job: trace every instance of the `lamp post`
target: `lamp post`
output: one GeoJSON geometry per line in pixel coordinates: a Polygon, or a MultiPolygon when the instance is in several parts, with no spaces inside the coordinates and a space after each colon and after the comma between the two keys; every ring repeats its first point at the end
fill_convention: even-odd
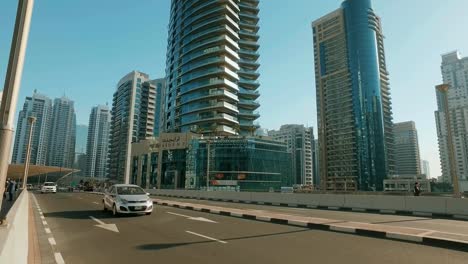
{"type": "Polygon", "coordinates": [[[452,177],[453,189],[453,196],[459,199],[460,195],[458,178],[456,170],[455,157],[453,141],[453,137],[450,122],[450,115],[448,103],[448,95],[447,95],[449,88],[449,84],[442,84],[435,87],[443,96],[444,109],[445,125],[447,132],[447,140],[449,159],[450,169],[450,173],[452,177]]]}
{"type": "Polygon", "coordinates": [[[33,130],[34,124],[36,120],[36,117],[29,117],[28,119],[29,125],[30,123],[29,134],[28,144],[27,147],[26,158],[24,166],[23,188],[24,190],[26,187],[28,174],[30,161],[31,149],[32,140],[33,130]]]}
{"type": "MultiPolygon", "coordinates": [[[[4,88],[2,101],[0,109],[0,193],[4,194],[5,182],[6,180],[10,156],[10,152],[13,134],[13,126],[15,111],[16,113],[17,100],[20,87],[23,68],[25,55],[29,32],[32,13],[34,0],[19,0],[14,30],[11,47],[4,88]]],[[[3,200],[3,195],[0,195],[0,207],[3,200]]]]}
{"type": "Polygon", "coordinates": [[[209,189],[209,180],[210,178],[209,179],[210,168],[209,170],[210,162],[210,144],[211,142],[208,138],[207,140],[207,144],[206,142],[207,146],[207,181],[206,179],[207,192],[209,189]]]}

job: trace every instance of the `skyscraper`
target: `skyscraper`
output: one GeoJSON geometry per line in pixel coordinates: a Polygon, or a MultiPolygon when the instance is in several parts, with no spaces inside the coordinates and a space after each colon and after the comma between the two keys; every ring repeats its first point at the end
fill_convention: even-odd
{"type": "Polygon", "coordinates": [[[425,175],[427,179],[431,178],[430,169],[429,161],[425,160],[421,160],[421,173],[425,175]]]}
{"type": "MultiPolygon", "coordinates": [[[[466,182],[468,179],[468,57],[462,58],[457,50],[443,55],[441,67],[443,82],[449,85],[446,94],[448,103],[447,108],[449,112],[450,120],[449,126],[452,131],[452,141],[454,149],[454,167],[459,180],[466,182]]],[[[444,182],[452,182],[452,176],[450,172],[450,160],[447,127],[445,116],[445,111],[446,107],[445,103],[444,92],[436,89],[437,103],[438,107],[435,113],[436,120],[440,159],[442,170],[442,178],[444,182]]],[[[464,189],[468,190],[468,184],[466,184],[464,189]]]]}
{"type": "Polygon", "coordinates": [[[88,130],[88,126],[86,125],[77,125],[76,128],[76,136],[75,153],[86,153],[87,142],[88,130]]]}
{"type": "Polygon", "coordinates": [[[26,97],[22,110],[19,112],[12,158],[12,163],[18,163],[20,164],[25,162],[29,127],[28,117],[33,116],[37,118],[33,128],[33,133],[31,147],[30,163],[36,165],[46,165],[52,122],[52,99],[35,92],[31,97],[26,97]]]}
{"type": "Polygon", "coordinates": [[[272,130],[268,132],[269,136],[278,141],[285,142],[287,145],[287,149],[292,155],[292,159],[293,183],[294,184],[313,185],[313,145],[314,137],[312,128],[304,127],[304,125],[284,125],[277,131],[272,130]]]}
{"type": "Polygon", "coordinates": [[[128,183],[130,179],[131,143],[143,139],[153,136],[155,124],[155,114],[156,88],[150,80],[148,75],[137,71],[133,71],[125,76],[118,82],[116,92],[114,93],[112,106],[109,145],[109,150],[108,177],[115,182],[123,182],[128,183]]]}
{"type": "Polygon", "coordinates": [[[97,177],[101,178],[106,176],[106,170],[108,155],[109,134],[111,117],[109,108],[106,106],[100,105],[92,108],[89,120],[89,125],[86,149],[86,164],[85,175],[91,177],[97,177]]]}
{"type": "Polygon", "coordinates": [[[76,118],[74,108],[74,102],[66,97],[54,99],[52,122],[48,153],[48,160],[47,164],[50,166],[55,166],[59,167],[72,168],[74,164],[75,156],[76,126],[76,118]]]}
{"type": "Polygon", "coordinates": [[[163,78],[159,79],[151,80],[150,83],[154,85],[156,90],[155,112],[155,119],[154,117],[155,122],[154,126],[154,130],[153,132],[155,137],[158,137],[160,133],[162,120],[163,115],[161,114],[163,110],[163,102],[164,102],[163,98],[163,94],[165,87],[165,80],[166,79],[163,78]]]}
{"type": "Polygon", "coordinates": [[[260,105],[256,100],[259,96],[258,90],[259,84],[257,80],[259,76],[257,70],[260,66],[257,61],[259,57],[258,30],[259,13],[258,0],[249,0],[211,1],[207,0],[193,1],[172,0],[166,65],[166,85],[164,109],[165,114],[163,127],[164,131],[173,132],[185,132],[192,131],[212,135],[222,135],[253,134],[258,126],[255,121],[260,115],[255,111],[260,105]]]}
{"type": "Polygon", "coordinates": [[[358,190],[383,190],[383,178],[393,174],[394,165],[393,146],[392,118],[388,72],[386,68],[381,21],[372,8],[371,0],[347,0],[342,3],[341,8],[317,20],[312,23],[314,44],[318,123],[318,131],[320,159],[320,173],[323,186],[329,189],[343,189],[341,182],[353,182],[358,190]]]}
{"type": "Polygon", "coordinates": [[[3,91],[0,91],[0,107],[2,102],[3,91]]]}
{"type": "Polygon", "coordinates": [[[398,175],[421,175],[420,156],[418,138],[416,127],[414,121],[409,121],[407,122],[395,123],[394,126],[395,150],[395,173],[398,175]]]}

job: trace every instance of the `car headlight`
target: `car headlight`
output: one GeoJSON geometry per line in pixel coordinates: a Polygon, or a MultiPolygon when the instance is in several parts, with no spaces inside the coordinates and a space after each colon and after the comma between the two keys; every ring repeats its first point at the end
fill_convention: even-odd
{"type": "Polygon", "coordinates": [[[122,204],[127,204],[128,202],[126,199],[120,198],[119,199],[122,204]]]}

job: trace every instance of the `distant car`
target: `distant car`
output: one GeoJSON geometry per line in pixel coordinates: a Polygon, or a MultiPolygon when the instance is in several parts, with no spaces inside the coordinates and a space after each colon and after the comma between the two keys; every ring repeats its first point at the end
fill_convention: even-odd
{"type": "Polygon", "coordinates": [[[113,215],[116,216],[120,214],[143,214],[150,215],[153,210],[153,202],[150,198],[148,193],[147,193],[140,187],[136,185],[124,184],[116,184],[111,187],[105,194],[103,200],[103,205],[104,211],[111,210],[113,215]]]}
{"type": "Polygon", "coordinates": [[[57,185],[53,182],[45,182],[42,187],[41,189],[41,193],[56,193],[57,191],[57,185]]]}
{"type": "Polygon", "coordinates": [[[26,185],[27,189],[28,190],[32,190],[33,189],[33,185],[32,184],[28,184],[26,185]]]}

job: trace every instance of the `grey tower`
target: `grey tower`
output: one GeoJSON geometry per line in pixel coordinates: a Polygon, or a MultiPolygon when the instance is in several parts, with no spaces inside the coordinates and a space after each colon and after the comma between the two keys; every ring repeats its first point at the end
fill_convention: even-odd
{"type": "Polygon", "coordinates": [[[109,160],[107,173],[110,180],[121,183],[129,183],[130,179],[131,143],[150,137],[154,136],[155,118],[155,114],[156,88],[150,80],[148,75],[144,73],[133,71],[125,76],[118,82],[116,92],[114,93],[112,106],[109,145],[109,160]]]}
{"type": "Polygon", "coordinates": [[[75,154],[76,126],[76,120],[74,108],[74,102],[66,97],[56,98],[54,102],[52,120],[52,124],[50,136],[48,159],[47,165],[51,166],[55,166],[59,167],[72,168],[74,164],[75,154]]]}
{"type": "Polygon", "coordinates": [[[92,108],[89,120],[89,125],[86,149],[86,163],[85,176],[94,177],[102,178],[106,176],[106,170],[108,154],[109,135],[111,118],[109,107],[100,105],[92,108]]]}
{"type": "Polygon", "coordinates": [[[396,175],[421,175],[420,154],[419,148],[418,137],[416,127],[413,121],[408,122],[394,123],[395,150],[395,159],[396,175]]]}
{"type": "Polygon", "coordinates": [[[52,99],[35,92],[32,97],[26,97],[26,99],[22,109],[19,113],[13,152],[12,159],[12,163],[23,163],[25,161],[29,127],[28,117],[33,116],[37,118],[34,126],[31,147],[31,155],[30,164],[39,165],[46,165],[50,136],[50,130],[52,123],[52,99]]]}

